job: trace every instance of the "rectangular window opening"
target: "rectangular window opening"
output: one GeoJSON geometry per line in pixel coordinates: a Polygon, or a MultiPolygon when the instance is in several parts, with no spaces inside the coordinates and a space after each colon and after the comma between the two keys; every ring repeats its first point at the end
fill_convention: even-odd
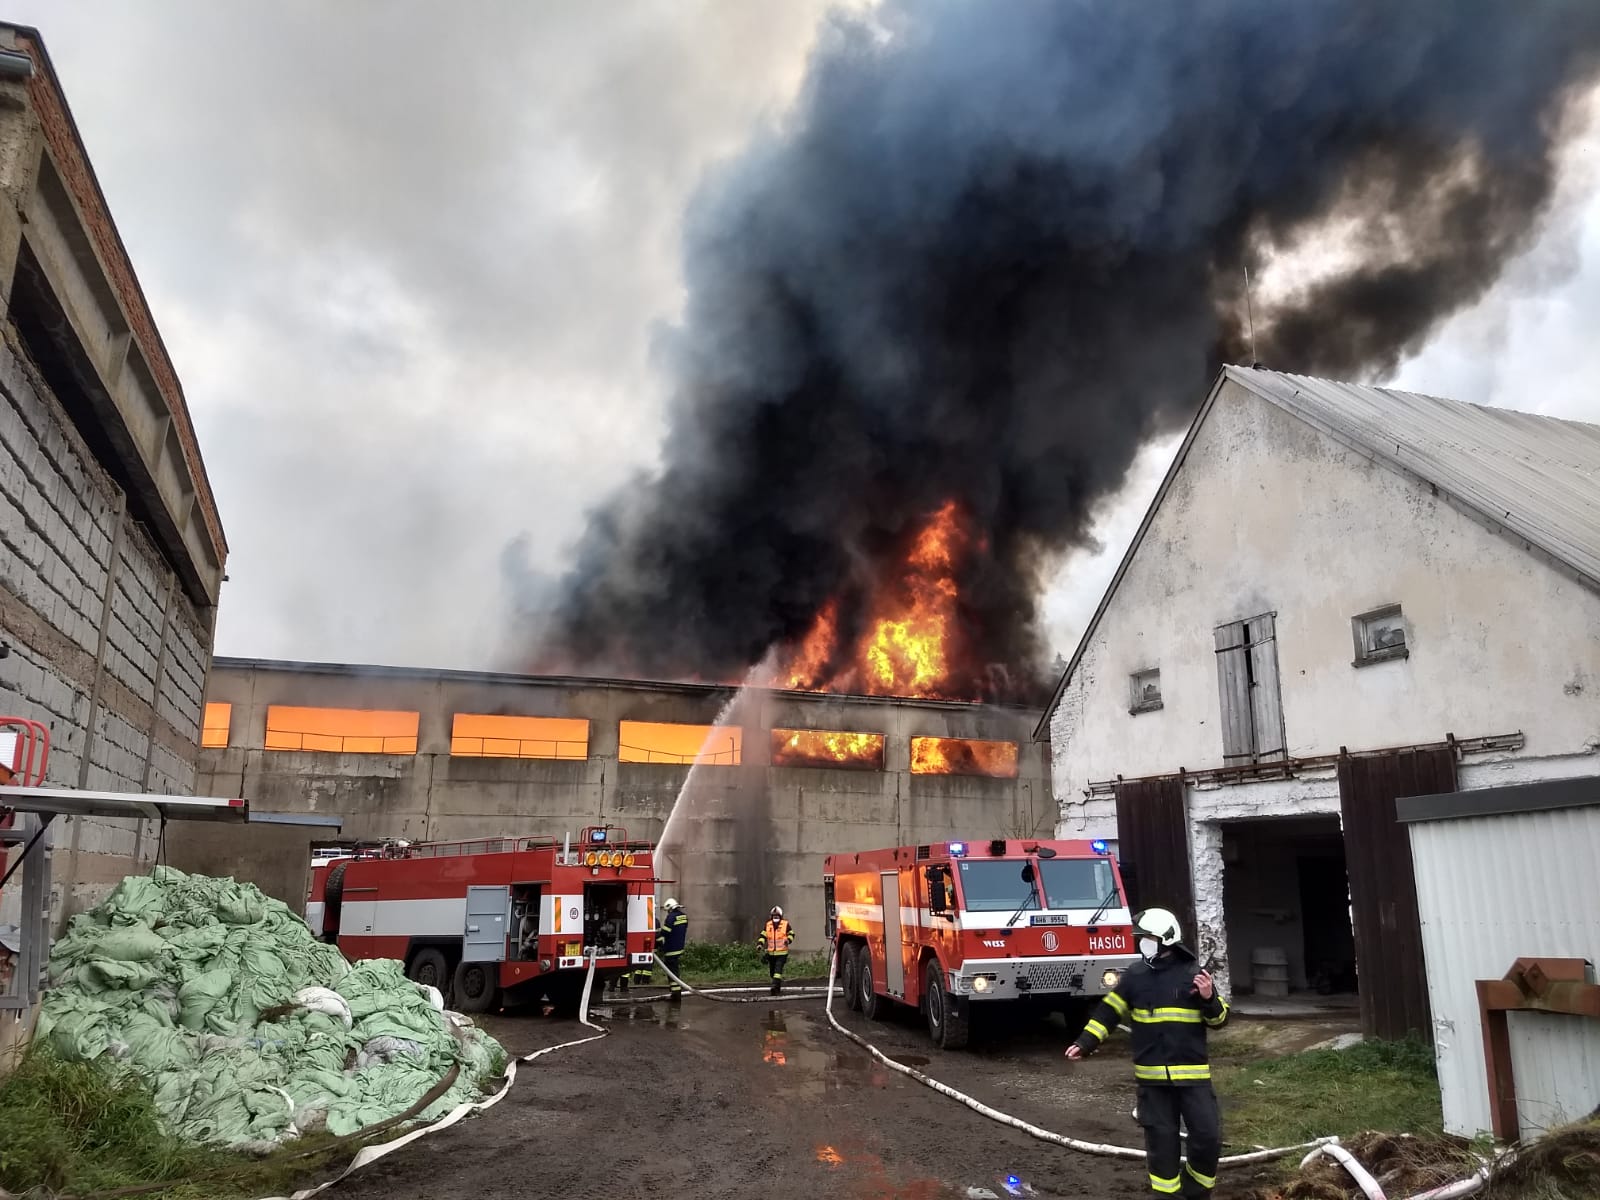
{"type": "Polygon", "coordinates": [[[264,748],[268,750],[368,754],[414,755],[417,751],[419,720],[418,712],[305,707],[273,705],[268,707],[264,748]]]}
{"type": "Polygon", "coordinates": [[[1000,778],[1015,778],[1018,772],[1018,745],[1014,742],[992,741],[924,736],[911,738],[911,773],[922,775],[961,775],[1000,778]]]}
{"type": "Polygon", "coordinates": [[[457,713],[452,717],[451,756],[523,759],[585,760],[588,756],[589,724],[588,719],[486,714],[457,713]]]}
{"type": "Polygon", "coordinates": [[[1159,710],[1162,706],[1160,671],[1156,667],[1134,673],[1131,677],[1130,714],[1137,714],[1159,710]]]}
{"type": "Polygon", "coordinates": [[[742,761],[742,727],[623,720],[619,724],[619,761],[626,763],[737,765],[742,761]]]}
{"type": "Polygon", "coordinates": [[[1393,604],[1353,617],[1352,624],[1355,653],[1353,666],[1359,667],[1378,662],[1409,658],[1409,638],[1401,606],[1393,604]]]}
{"type": "Polygon", "coordinates": [[[771,762],[773,766],[792,767],[813,767],[881,771],[884,766],[885,738],[882,734],[774,728],[771,732],[771,762]]]}
{"type": "Polygon", "coordinates": [[[231,702],[207,702],[204,709],[200,744],[202,748],[226,748],[229,742],[231,722],[231,702]]]}

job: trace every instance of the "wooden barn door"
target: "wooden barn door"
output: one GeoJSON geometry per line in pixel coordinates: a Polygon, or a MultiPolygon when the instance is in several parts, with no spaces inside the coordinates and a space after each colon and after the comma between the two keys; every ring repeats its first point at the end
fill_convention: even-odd
{"type": "Polygon", "coordinates": [[[1397,822],[1395,801],[1398,797],[1451,793],[1457,789],[1454,753],[1446,748],[1339,759],[1341,807],[1356,950],[1362,1031],[1369,1037],[1399,1038],[1411,1031],[1431,1040],[1432,1033],[1414,873],[1407,831],[1397,822]]]}
{"type": "Polygon", "coordinates": [[[1194,897],[1189,853],[1184,783],[1177,778],[1120,782],[1116,787],[1119,855],[1129,893],[1130,905],[1135,912],[1147,907],[1161,907],[1171,909],[1183,922],[1186,939],[1195,939],[1194,897]]]}

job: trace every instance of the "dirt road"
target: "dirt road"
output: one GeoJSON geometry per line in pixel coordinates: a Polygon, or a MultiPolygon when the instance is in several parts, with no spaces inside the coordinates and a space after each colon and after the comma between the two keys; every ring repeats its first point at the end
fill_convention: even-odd
{"type": "MultiPolygon", "coordinates": [[[[488,1113],[391,1156],[336,1189],[337,1198],[481,1200],[539,1195],[578,1200],[661,1196],[936,1200],[968,1196],[972,1187],[1005,1197],[1005,1177],[1013,1174],[1040,1196],[1113,1200],[1150,1195],[1142,1164],[1087,1156],[1053,1147],[993,1122],[880,1065],[825,1024],[821,1002],[720,1004],[691,996],[679,1006],[630,1004],[596,1006],[611,1037],[525,1066],[509,1096],[488,1113]]],[[[840,1013],[845,1022],[890,1054],[1004,1110],[1072,1136],[1138,1146],[1127,1057],[1112,1050],[1078,1066],[1064,1063],[1062,1030],[1041,1024],[960,1054],[931,1050],[914,1015],[868,1026],[857,1013],[840,1013]]],[[[522,1015],[485,1022],[510,1052],[519,1054],[586,1033],[575,1023],[522,1015]]]]}

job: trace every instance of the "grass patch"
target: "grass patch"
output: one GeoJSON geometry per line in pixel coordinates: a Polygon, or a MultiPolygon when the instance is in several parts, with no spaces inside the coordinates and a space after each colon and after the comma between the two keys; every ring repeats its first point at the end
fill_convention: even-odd
{"type": "Polygon", "coordinates": [[[96,1064],[65,1062],[40,1043],[25,1053],[11,1073],[0,1079],[0,1190],[23,1195],[36,1188],[51,1194],[85,1195],[114,1189],[150,1187],[139,1195],[155,1200],[223,1200],[286,1192],[328,1176],[363,1144],[324,1133],[306,1135],[261,1158],[191,1145],[171,1136],[163,1126],[150,1091],[135,1075],[96,1064]]]}
{"type": "MultiPolygon", "coordinates": [[[[690,942],[683,952],[681,976],[690,984],[765,982],[769,977],[763,954],[756,945],[745,943],[725,944],[690,942]]],[[[825,977],[829,968],[826,951],[813,954],[790,954],[785,970],[786,980],[825,977]]],[[[658,980],[665,983],[665,976],[657,971],[658,980]]]]}
{"type": "Polygon", "coordinates": [[[22,1058],[12,1073],[0,1082],[0,1187],[15,1193],[40,1186],[55,1191],[87,1192],[186,1178],[225,1162],[220,1155],[185,1145],[165,1132],[150,1093],[130,1074],[115,1075],[92,1064],[66,1062],[37,1045],[22,1058]]]}
{"type": "Polygon", "coordinates": [[[1291,1145],[1324,1135],[1348,1136],[1366,1130],[1420,1134],[1439,1133],[1443,1127],[1433,1048],[1415,1038],[1398,1041],[1366,1041],[1344,1050],[1318,1050],[1217,1069],[1214,1082],[1223,1106],[1224,1132],[1231,1147],[1291,1145]]]}

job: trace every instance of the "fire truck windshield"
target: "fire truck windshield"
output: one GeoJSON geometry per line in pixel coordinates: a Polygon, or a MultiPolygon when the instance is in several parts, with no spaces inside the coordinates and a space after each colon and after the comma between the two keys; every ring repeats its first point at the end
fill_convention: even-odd
{"type": "Polygon", "coordinates": [[[1027,863],[1023,860],[979,860],[961,859],[959,865],[961,894],[964,910],[972,912],[1010,912],[1038,908],[1037,889],[1021,874],[1027,863]]]}
{"type": "Polygon", "coordinates": [[[1056,909],[1096,908],[1114,887],[1114,878],[1110,862],[1104,857],[1090,859],[1067,859],[1059,858],[1039,861],[1038,866],[1048,905],[1056,909]]]}

